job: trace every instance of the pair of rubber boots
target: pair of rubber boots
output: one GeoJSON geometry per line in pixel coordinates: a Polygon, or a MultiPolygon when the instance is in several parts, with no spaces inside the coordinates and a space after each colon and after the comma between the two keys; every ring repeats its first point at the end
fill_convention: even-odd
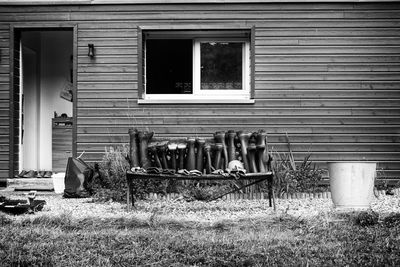
{"type": "MultiPolygon", "coordinates": [[[[179,145],[178,144],[173,142],[170,143],[166,141],[165,142],[161,142],[150,144],[148,147],[151,156],[151,160],[154,166],[158,168],[174,170],[177,171],[178,169],[177,157],[177,153],[179,145]]],[[[186,149],[186,144],[185,147],[186,149]]]]}
{"type": "Polygon", "coordinates": [[[267,170],[267,165],[268,157],[266,149],[266,143],[267,135],[264,130],[260,130],[257,132],[252,133],[241,131],[240,130],[237,134],[240,144],[240,150],[243,163],[246,170],[251,173],[266,172],[267,170]]]}
{"type": "Polygon", "coordinates": [[[143,131],[139,131],[136,129],[129,129],[130,143],[130,149],[129,153],[130,165],[131,168],[136,167],[140,167],[146,169],[151,167],[151,163],[150,159],[148,155],[148,148],[149,142],[153,136],[154,132],[143,131]]]}

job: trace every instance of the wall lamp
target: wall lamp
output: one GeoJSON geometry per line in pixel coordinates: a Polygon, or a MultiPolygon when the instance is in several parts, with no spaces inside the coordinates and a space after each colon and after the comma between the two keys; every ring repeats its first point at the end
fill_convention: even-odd
{"type": "Polygon", "coordinates": [[[94,44],[88,44],[88,57],[93,58],[95,57],[95,51],[94,44]]]}

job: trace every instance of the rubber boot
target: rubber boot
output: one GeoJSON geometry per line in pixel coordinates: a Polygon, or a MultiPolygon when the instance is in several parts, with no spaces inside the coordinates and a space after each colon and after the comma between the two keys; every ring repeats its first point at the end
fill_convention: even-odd
{"type": "Polygon", "coordinates": [[[244,167],[247,171],[250,171],[250,168],[247,153],[248,155],[247,150],[248,144],[251,134],[252,133],[246,133],[242,131],[239,131],[237,134],[238,137],[240,142],[241,148],[241,154],[244,167]]]}
{"type": "Polygon", "coordinates": [[[255,155],[256,157],[256,145],[254,143],[250,143],[248,147],[248,157],[249,163],[250,173],[257,173],[258,171],[257,169],[255,155]]]}
{"type": "Polygon", "coordinates": [[[130,148],[129,152],[130,164],[130,168],[134,167],[138,167],[140,166],[138,148],[138,134],[137,129],[129,129],[128,134],[129,132],[130,140],[130,148]]]}
{"type": "Polygon", "coordinates": [[[196,169],[201,172],[203,173],[204,167],[204,152],[205,140],[203,139],[197,139],[197,147],[196,164],[196,169]]]}
{"type": "Polygon", "coordinates": [[[162,168],[161,162],[158,155],[156,145],[154,144],[152,144],[148,146],[148,148],[149,152],[153,155],[154,159],[155,166],[158,168],[162,168]]]}
{"type": "Polygon", "coordinates": [[[177,147],[178,151],[179,162],[178,166],[178,170],[183,170],[185,166],[185,155],[187,146],[186,143],[179,143],[177,147]]]}
{"type": "Polygon", "coordinates": [[[148,157],[148,145],[149,141],[153,136],[154,132],[150,132],[144,131],[145,132],[139,131],[138,134],[139,141],[140,155],[140,164],[142,168],[146,169],[150,167],[151,166],[151,162],[148,157]]]}
{"type": "Polygon", "coordinates": [[[196,165],[196,161],[195,146],[195,138],[189,138],[188,141],[188,149],[186,161],[186,169],[190,171],[195,169],[196,165]]]}
{"type": "Polygon", "coordinates": [[[256,140],[257,156],[257,160],[258,164],[257,164],[259,172],[266,172],[266,161],[267,156],[265,152],[266,148],[266,142],[267,134],[264,130],[260,130],[256,135],[256,140]]]}
{"type": "Polygon", "coordinates": [[[228,163],[233,160],[236,160],[236,155],[235,142],[236,132],[232,131],[234,130],[229,130],[227,133],[227,141],[228,159],[228,163]]]}
{"type": "Polygon", "coordinates": [[[167,153],[167,145],[164,141],[163,143],[159,143],[157,146],[157,149],[161,160],[162,168],[164,169],[168,169],[168,163],[166,155],[167,153]]]}
{"type": "Polygon", "coordinates": [[[171,159],[171,168],[176,171],[177,171],[177,165],[176,156],[177,144],[175,143],[169,143],[168,145],[168,149],[170,153],[171,159]]]}
{"type": "Polygon", "coordinates": [[[219,143],[216,143],[215,146],[214,163],[214,167],[217,169],[221,169],[221,156],[223,149],[223,144],[219,143]]]}
{"type": "Polygon", "coordinates": [[[256,146],[257,164],[259,172],[264,173],[266,172],[264,157],[265,147],[264,145],[259,145],[257,146],[256,146]]]}
{"type": "Polygon", "coordinates": [[[228,155],[227,148],[225,140],[225,132],[223,131],[219,131],[221,132],[216,132],[214,135],[215,142],[218,143],[222,144],[222,156],[225,160],[225,163],[223,167],[225,170],[228,166],[228,155]]]}
{"type": "Polygon", "coordinates": [[[209,174],[212,172],[212,168],[211,155],[211,145],[207,143],[207,144],[204,145],[204,152],[206,160],[206,165],[205,170],[206,168],[206,173],[209,174]]]}

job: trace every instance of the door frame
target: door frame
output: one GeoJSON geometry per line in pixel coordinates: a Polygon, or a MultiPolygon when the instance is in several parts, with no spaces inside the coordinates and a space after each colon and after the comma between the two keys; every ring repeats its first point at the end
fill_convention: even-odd
{"type": "Polygon", "coordinates": [[[16,108],[14,104],[14,94],[15,90],[19,91],[20,87],[19,82],[17,83],[14,78],[16,69],[15,67],[18,59],[16,57],[15,52],[20,50],[15,48],[19,45],[22,31],[27,30],[35,30],[39,31],[54,30],[72,30],[73,38],[73,75],[73,106],[72,145],[72,156],[76,158],[77,152],[77,81],[78,39],[77,41],[78,27],[76,23],[49,23],[29,24],[23,23],[25,24],[10,24],[10,42],[9,46],[10,56],[10,90],[9,95],[10,99],[9,104],[9,141],[10,139],[9,148],[9,177],[12,178],[18,171],[15,165],[17,159],[16,154],[16,146],[14,134],[16,128],[14,116],[17,116],[16,108]]]}

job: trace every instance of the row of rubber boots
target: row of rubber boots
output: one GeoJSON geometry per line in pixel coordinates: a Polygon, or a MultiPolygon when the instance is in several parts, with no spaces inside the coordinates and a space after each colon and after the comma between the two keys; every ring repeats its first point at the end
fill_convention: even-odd
{"type": "Polygon", "coordinates": [[[185,142],[179,143],[164,141],[166,142],[149,143],[155,132],[141,131],[134,129],[129,129],[130,141],[130,155],[129,155],[131,167],[140,167],[146,169],[153,166],[164,169],[181,170],[179,169],[194,170],[209,173],[217,169],[227,169],[230,162],[238,160],[242,163],[244,168],[248,173],[266,172],[268,169],[268,157],[266,147],[266,132],[262,130],[252,133],[242,131],[236,132],[232,130],[225,132],[221,131],[214,134],[214,143],[209,143],[202,139],[189,138],[185,142]]]}

